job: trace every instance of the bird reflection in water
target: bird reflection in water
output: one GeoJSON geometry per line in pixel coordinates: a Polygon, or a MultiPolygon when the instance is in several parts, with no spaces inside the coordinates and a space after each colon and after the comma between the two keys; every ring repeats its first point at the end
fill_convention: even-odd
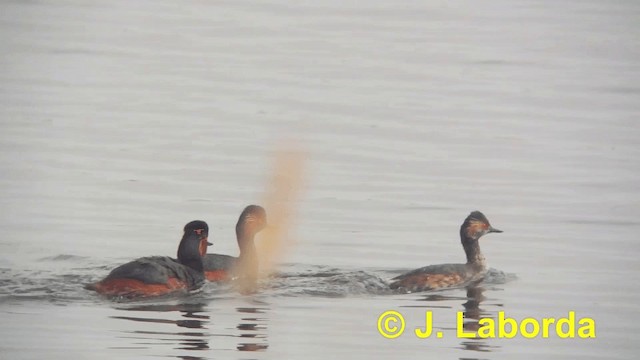
{"type": "MultiPolygon", "coordinates": [[[[152,313],[156,316],[151,317],[135,316],[111,316],[111,318],[143,323],[172,324],[185,329],[206,329],[205,325],[209,322],[209,316],[204,314],[205,308],[205,304],[193,303],[191,304],[179,304],[171,305],[167,304],[143,305],[131,307],[125,307],[117,308],[117,310],[152,313]],[[162,316],[162,314],[172,314],[180,312],[181,319],[169,319],[169,316],[162,316]]],[[[192,331],[188,330],[180,331],[162,331],[140,330],[133,330],[126,333],[132,334],[128,338],[140,340],[135,345],[144,345],[163,344],[172,345],[173,349],[194,351],[203,350],[208,350],[209,346],[207,338],[211,335],[204,331],[192,331]]],[[[187,359],[200,359],[200,357],[186,356],[177,356],[178,358],[187,359]]]]}
{"type": "MultiPolygon", "coordinates": [[[[478,323],[481,318],[490,317],[492,314],[480,308],[480,304],[487,298],[483,294],[486,289],[476,284],[471,284],[466,289],[466,297],[450,296],[439,294],[430,294],[426,295],[420,300],[430,302],[458,300],[466,300],[462,305],[464,309],[463,314],[464,318],[463,327],[465,332],[476,332],[482,326],[478,323]]],[[[466,350],[484,352],[493,352],[497,347],[488,344],[487,339],[476,337],[474,338],[465,338],[461,343],[461,349],[466,350]]],[[[428,308],[451,308],[451,306],[444,305],[442,306],[429,305],[428,308]]],[[[443,330],[447,330],[457,332],[457,327],[441,328],[443,330]]]]}
{"type": "MultiPolygon", "coordinates": [[[[461,305],[466,309],[463,311],[464,317],[463,329],[467,333],[472,332],[476,333],[481,326],[478,321],[482,318],[488,317],[492,314],[481,309],[480,305],[486,298],[483,294],[485,290],[483,287],[476,285],[470,285],[467,289],[467,301],[461,305]]],[[[486,339],[475,336],[477,337],[466,339],[461,342],[461,348],[465,350],[485,352],[492,352],[496,347],[488,344],[486,339]]]]}
{"type": "Polygon", "coordinates": [[[240,351],[264,351],[268,348],[266,330],[267,328],[265,315],[268,308],[244,307],[235,308],[241,317],[241,321],[236,328],[241,331],[239,335],[240,340],[236,348],[240,351]]]}

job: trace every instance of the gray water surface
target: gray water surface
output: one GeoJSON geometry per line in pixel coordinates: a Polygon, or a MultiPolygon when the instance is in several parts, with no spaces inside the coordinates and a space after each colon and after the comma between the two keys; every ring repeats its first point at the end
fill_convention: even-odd
{"type": "Polygon", "coordinates": [[[0,285],[0,354],[2,358],[96,359],[168,357],[187,359],[379,358],[548,359],[632,359],[640,348],[633,335],[639,318],[636,306],[640,285],[637,235],[640,231],[640,124],[640,3],[633,1],[454,1],[216,1],[69,1],[7,1],[0,3],[0,285]],[[263,201],[275,149],[283,141],[296,141],[306,151],[305,186],[294,228],[296,243],[276,276],[263,282],[259,294],[244,297],[225,285],[208,284],[199,294],[129,303],[105,300],[81,287],[102,277],[119,264],[144,255],[174,255],[182,226],[193,218],[208,221],[216,253],[238,254],[233,228],[243,206],[263,201]],[[490,234],[481,240],[483,252],[499,276],[475,288],[395,295],[385,288],[390,277],[429,264],[465,261],[457,232],[466,215],[480,209],[503,234],[490,234]],[[596,338],[462,339],[456,337],[456,312],[495,318],[500,310],[515,319],[565,317],[570,310],[596,321],[596,338]],[[376,327],[379,314],[394,309],[406,316],[406,333],[394,340],[382,338],[376,327]],[[413,329],[424,324],[425,311],[432,311],[436,330],[443,331],[443,338],[416,339],[413,329]]]}

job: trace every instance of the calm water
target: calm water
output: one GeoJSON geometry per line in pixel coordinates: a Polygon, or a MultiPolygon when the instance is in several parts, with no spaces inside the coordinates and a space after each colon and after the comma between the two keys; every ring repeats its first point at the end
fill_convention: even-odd
{"type": "Polygon", "coordinates": [[[554,359],[632,359],[640,348],[633,334],[640,316],[635,304],[640,294],[637,235],[640,231],[640,46],[640,3],[633,1],[491,1],[487,2],[407,1],[217,1],[80,2],[73,1],[4,1],[0,6],[0,204],[0,354],[2,358],[96,359],[170,357],[189,359],[375,358],[554,359]],[[296,244],[274,278],[263,281],[259,294],[241,297],[230,288],[209,283],[198,295],[134,302],[110,302],[82,289],[120,263],[145,255],[174,255],[183,223],[196,218],[208,221],[217,253],[238,254],[232,227],[245,204],[262,202],[275,148],[284,138],[299,141],[307,151],[306,182],[294,229],[296,244]],[[495,275],[479,288],[415,294],[393,294],[386,290],[387,280],[404,271],[429,264],[464,261],[457,230],[465,215],[478,208],[504,233],[489,235],[480,242],[495,275]],[[457,339],[455,314],[460,310],[470,318],[496,317],[499,310],[516,319],[567,316],[569,311],[596,321],[596,338],[457,339]],[[406,334],[394,340],[384,339],[375,328],[379,314],[394,309],[406,316],[406,334]],[[417,339],[412,330],[424,323],[425,311],[432,311],[435,330],[443,332],[443,338],[417,339]]]}

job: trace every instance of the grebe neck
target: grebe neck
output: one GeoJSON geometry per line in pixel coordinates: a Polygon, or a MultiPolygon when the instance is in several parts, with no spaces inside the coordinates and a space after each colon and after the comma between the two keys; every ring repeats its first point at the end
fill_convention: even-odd
{"type": "Polygon", "coordinates": [[[203,272],[203,268],[202,257],[200,251],[200,240],[201,236],[195,233],[190,233],[184,235],[179,245],[178,252],[177,256],[180,263],[195,270],[199,272],[203,272]]]}
{"type": "Polygon", "coordinates": [[[254,241],[255,233],[248,231],[242,226],[238,227],[236,232],[238,244],[240,250],[240,254],[238,259],[240,271],[239,275],[244,278],[249,279],[253,282],[257,279],[258,271],[259,271],[258,258],[256,248],[254,241]]]}
{"type": "Polygon", "coordinates": [[[239,231],[237,234],[237,240],[240,251],[240,258],[255,257],[256,255],[256,249],[254,241],[254,234],[247,233],[243,231],[239,231]]]}
{"type": "Polygon", "coordinates": [[[486,260],[481,251],[479,246],[478,239],[463,237],[462,239],[462,243],[466,256],[467,260],[467,264],[471,265],[476,266],[482,269],[486,268],[486,260]]]}

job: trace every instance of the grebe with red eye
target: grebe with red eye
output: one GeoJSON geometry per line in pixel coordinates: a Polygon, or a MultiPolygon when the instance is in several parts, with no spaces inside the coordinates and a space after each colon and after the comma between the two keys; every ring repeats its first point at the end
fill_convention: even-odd
{"type": "Polygon", "coordinates": [[[211,245],[208,241],[208,225],[203,221],[196,220],[185,225],[183,235],[177,253],[177,260],[169,257],[157,256],[140,258],[117,267],[111,271],[107,277],[97,283],[85,285],[86,288],[107,296],[114,297],[118,296],[132,298],[165,295],[173,292],[195,290],[204,284],[205,279],[203,271],[202,256],[206,252],[207,246],[211,245]]]}
{"type": "Polygon", "coordinates": [[[478,211],[473,211],[465,220],[460,229],[461,242],[467,257],[467,264],[449,264],[433,265],[414,270],[394,278],[390,286],[393,289],[398,289],[411,292],[431,290],[464,285],[478,281],[483,279],[488,270],[485,258],[481,253],[478,241],[482,236],[488,233],[501,233],[502,231],[492,227],[485,215],[478,211]]]}
{"type": "Polygon", "coordinates": [[[208,254],[203,258],[203,262],[205,277],[210,281],[221,281],[230,280],[233,275],[240,275],[235,273],[241,261],[244,265],[242,267],[246,274],[253,277],[257,274],[258,268],[258,261],[254,239],[255,235],[267,226],[267,217],[265,209],[257,205],[248,205],[242,212],[236,224],[236,235],[237,241],[240,251],[239,257],[217,254],[208,254]]]}

